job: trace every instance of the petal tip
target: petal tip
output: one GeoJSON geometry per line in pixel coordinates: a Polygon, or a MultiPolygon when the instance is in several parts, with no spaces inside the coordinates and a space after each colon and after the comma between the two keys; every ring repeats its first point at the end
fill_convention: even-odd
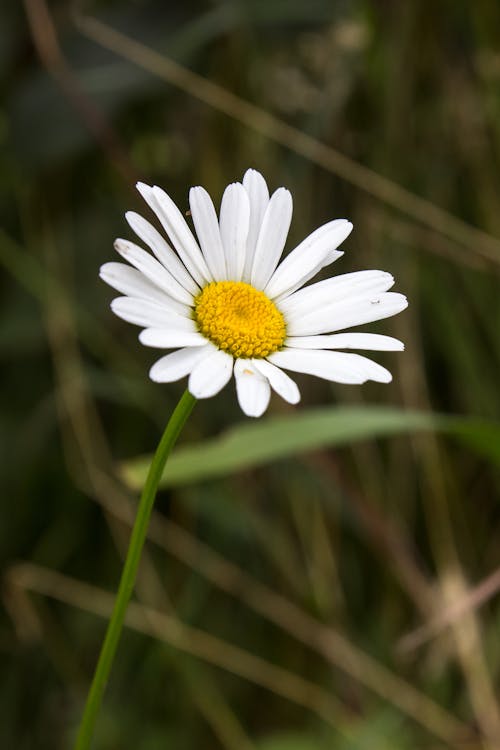
{"type": "Polygon", "coordinates": [[[154,382],[158,383],[162,382],[155,368],[157,366],[155,365],[154,365],[150,368],[149,373],[149,378],[154,382]]]}
{"type": "Polygon", "coordinates": [[[140,181],[138,181],[135,186],[139,193],[144,197],[150,192],[153,190],[152,186],[140,181]]]}
{"type": "Polygon", "coordinates": [[[269,193],[266,181],[263,175],[256,169],[252,168],[248,168],[245,172],[243,176],[242,183],[246,190],[250,189],[251,185],[255,187],[259,186],[259,189],[263,191],[269,198],[269,193]]]}
{"type": "Polygon", "coordinates": [[[265,412],[267,408],[266,406],[266,408],[262,410],[260,409],[254,412],[244,411],[243,412],[247,417],[255,419],[260,418],[265,412]]]}
{"type": "Polygon", "coordinates": [[[105,264],[101,265],[98,272],[98,276],[102,279],[105,280],[105,279],[108,274],[109,273],[112,262],[106,262],[105,264]]]}
{"type": "Polygon", "coordinates": [[[407,297],[404,295],[400,294],[401,299],[401,303],[400,312],[401,312],[407,308],[409,304],[407,297]]]}
{"type": "Polygon", "coordinates": [[[238,181],[235,181],[231,183],[227,186],[233,191],[237,191],[241,192],[244,188],[242,183],[238,181]]]}
{"type": "Polygon", "coordinates": [[[113,244],[114,249],[121,255],[126,258],[129,253],[129,245],[128,241],[121,238],[116,238],[113,244]]]}

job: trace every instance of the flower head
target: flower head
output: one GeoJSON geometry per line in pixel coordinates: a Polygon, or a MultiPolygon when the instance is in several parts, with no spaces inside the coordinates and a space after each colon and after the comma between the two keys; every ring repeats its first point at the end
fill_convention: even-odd
{"type": "Polygon", "coordinates": [[[229,184],[224,193],[218,220],[210,195],[201,187],[193,187],[188,198],[198,242],[178,208],[162,189],[139,183],[137,188],[163,227],[171,244],[154,226],[133,211],[125,216],[134,233],[152,250],[153,255],[128,240],[117,239],[114,248],[130,265],[113,262],[101,266],[100,276],[124,295],[113,300],[111,306],[116,315],[143,328],[138,338],[146,346],[176,350],[160,358],[149,371],[152,381],[173,382],[189,374],[188,389],[196,398],[207,398],[221,391],[234,373],[238,400],[245,415],[257,417],[263,414],[269,404],[271,388],[291,404],[301,399],[297,385],[283,370],[306,373],[339,383],[391,382],[390,371],[364,356],[339,349],[403,350],[403,343],[391,337],[360,332],[336,333],[343,330],[391,316],[408,306],[405,296],[388,291],[395,281],[389,273],[369,269],[334,277],[303,287],[315,274],[344,254],[336,249],[352,231],[352,223],[337,218],[314,231],[280,262],[292,217],[292,198],[289,191],[280,187],[271,197],[262,174],[251,169],[245,173],[242,183],[229,184]]]}

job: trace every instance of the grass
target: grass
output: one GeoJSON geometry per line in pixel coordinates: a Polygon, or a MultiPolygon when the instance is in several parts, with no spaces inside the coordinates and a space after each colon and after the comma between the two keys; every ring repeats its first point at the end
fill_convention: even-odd
{"type": "Polygon", "coordinates": [[[127,232],[123,212],[143,208],[132,187],[138,177],[163,185],[182,208],[190,185],[203,184],[218,199],[224,186],[251,165],[263,171],[273,188],[285,183],[295,196],[291,244],[331,217],[348,216],[356,225],[336,272],[378,267],[391,271],[410,300],[409,310],[379,328],[406,341],[406,353],[379,355],[395,375],[391,386],[344,387],[304,378],[302,407],[292,411],[276,399],[260,424],[277,461],[248,460],[247,431],[230,390],[197,407],[178,451],[179,477],[159,497],[125,638],[120,647],[96,733],[95,749],[236,750],[389,750],[454,748],[495,750],[500,746],[498,608],[500,554],[498,500],[498,319],[500,148],[498,31],[500,10],[490,3],[440,2],[430,10],[414,0],[405,3],[245,2],[183,4],[101,2],[77,18],[68,2],[48,9],[42,0],[27,0],[0,10],[1,91],[0,130],[0,261],[4,269],[0,350],[3,361],[2,445],[4,501],[0,540],[4,611],[0,616],[0,745],[7,748],[51,750],[70,747],[119,576],[137,489],[123,481],[122,467],[153,449],[184,385],[157,386],[146,379],[152,353],[138,346],[133,331],[109,314],[110,293],[97,279],[97,267],[112,256],[112,239],[127,232]],[[191,452],[217,443],[229,428],[237,438],[216,472],[186,483],[191,452]],[[360,435],[350,421],[340,443],[326,415],[337,405],[360,421],[360,435]],[[395,434],[362,431],[378,413],[397,416],[406,426],[395,434]],[[285,451],[272,430],[284,419],[302,439],[285,451]],[[459,424],[459,440],[438,428],[459,424]],[[308,447],[303,420],[314,438],[308,447]]]}

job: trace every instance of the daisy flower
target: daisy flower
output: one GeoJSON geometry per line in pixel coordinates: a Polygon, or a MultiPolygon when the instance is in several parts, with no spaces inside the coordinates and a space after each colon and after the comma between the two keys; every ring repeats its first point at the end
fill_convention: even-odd
{"type": "Polygon", "coordinates": [[[143,345],[173,351],[163,356],[151,367],[150,378],[157,382],[172,382],[189,375],[188,389],[197,399],[215,396],[234,375],[239,404],[245,414],[256,418],[266,412],[272,389],[290,404],[301,400],[297,385],[283,370],[308,374],[344,384],[361,384],[368,380],[387,383],[392,380],[389,370],[357,353],[338,350],[403,350],[403,343],[391,337],[371,333],[341,331],[394,315],[408,306],[404,295],[388,291],[395,281],[390,273],[371,269],[344,274],[304,286],[322,269],[344,255],[337,249],[350,233],[353,225],[345,219],[332,220],[314,231],[280,262],[292,218],[292,195],[282,186],[271,195],[262,174],[249,168],[241,182],[230,184],[224,191],[218,219],[209,194],[201,187],[190,188],[189,203],[197,241],[180,210],[161,188],[140,183],[136,187],[164,229],[166,237],[138,213],[128,212],[125,217],[131,228],[152,254],[130,241],[118,238],[114,246],[127,264],[111,262],[102,266],[99,273],[105,282],[123,294],[110,304],[115,315],[142,328],[139,339],[143,345]]]}

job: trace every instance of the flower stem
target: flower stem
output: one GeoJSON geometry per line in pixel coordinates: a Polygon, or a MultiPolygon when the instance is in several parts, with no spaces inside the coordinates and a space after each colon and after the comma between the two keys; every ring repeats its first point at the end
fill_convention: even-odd
{"type": "Polygon", "coordinates": [[[74,748],[76,750],[89,750],[95,723],[119,641],[128,604],[134,588],[138,568],[159,483],[168,457],[182,429],[196,402],[195,398],[186,390],[177,405],[166,427],[151,463],[140,500],[116,599],[87,699],[74,748]]]}

